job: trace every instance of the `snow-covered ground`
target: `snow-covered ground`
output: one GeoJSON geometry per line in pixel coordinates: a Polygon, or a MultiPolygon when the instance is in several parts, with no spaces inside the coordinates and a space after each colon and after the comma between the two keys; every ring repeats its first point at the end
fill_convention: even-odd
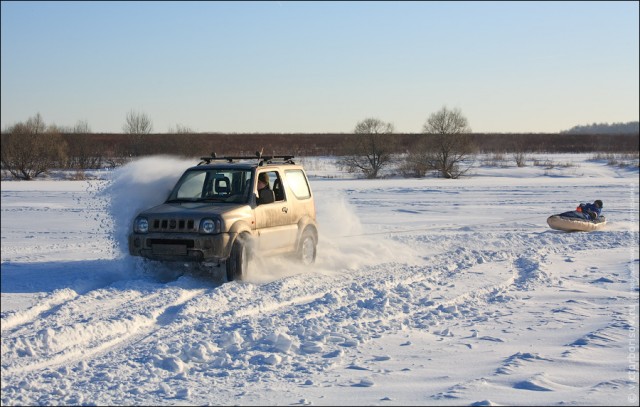
{"type": "Polygon", "coordinates": [[[337,171],[331,159],[305,158],[315,196],[320,230],[317,264],[308,270],[280,259],[258,259],[247,281],[226,283],[194,272],[173,278],[164,270],[150,269],[126,254],[125,238],[133,213],[163,200],[181,170],[195,162],[163,157],[146,158],[101,176],[105,180],[1,182],[2,405],[605,405],[638,405],[638,351],[639,185],[637,165],[622,168],[591,160],[589,155],[553,155],[539,160],[558,164],[475,168],[472,176],[454,181],[434,178],[365,180],[337,171]],[[566,233],[549,229],[545,218],[599,198],[609,222],[603,231],[566,233]]]}

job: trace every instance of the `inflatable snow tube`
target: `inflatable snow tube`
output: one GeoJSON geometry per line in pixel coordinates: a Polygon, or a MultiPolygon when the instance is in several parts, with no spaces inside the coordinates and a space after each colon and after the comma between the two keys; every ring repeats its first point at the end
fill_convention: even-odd
{"type": "Polygon", "coordinates": [[[552,215],[547,220],[548,225],[553,229],[571,232],[574,231],[595,231],[603,229],[606,224],[606,217],[600,216],[596,221],[590,221],[573,217],[568,217],[560,215],[552,215]]]}

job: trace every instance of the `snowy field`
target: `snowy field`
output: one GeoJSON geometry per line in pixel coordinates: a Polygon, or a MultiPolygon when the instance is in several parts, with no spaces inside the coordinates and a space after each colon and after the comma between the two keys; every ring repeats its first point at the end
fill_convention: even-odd
{"type": "Polygon", "coordinates": [[[1,272],[2,316],[1,405],[600,405],[638,405],[638,353],[639,185],[637,165],[623,168],[592,160],[589,155],[553,155],[539,159],[555,165],[475,167],[472,176],[457,180],[388,178],[368,181],[338,171],[330,159],[304,158],[316,201],[320,231],[317,264],[307,270],[277,258],[257,259],[248,281],[224,283],[212,276],[190,273],[177,277],[128,257],[124,238],[134,212],[162,201],[183,169],[196,162],[163,157],[148,158],[100,175],[102,180],[80,181],[40,180],[28,182],[1,181],[1,272]],[[603,231],[567,233],[549,229],[545,218],[599,198],[609,223],[603,231]]]}

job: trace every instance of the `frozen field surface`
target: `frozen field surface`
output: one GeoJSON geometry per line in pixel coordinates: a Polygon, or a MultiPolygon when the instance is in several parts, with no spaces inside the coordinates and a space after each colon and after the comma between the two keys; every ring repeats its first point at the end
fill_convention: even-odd
{"type": "Polygon", "coordinates": [[[572,165],[476,168],[471,176],[459,180],[388,178],[368,181],[339,173],[328,159],[304,158],[317,206],[320,235],[317,263],[308,270],[279,258],[257,259],[247,281],[224,283],[214,276],[195,273],[173,276],[166,270],[147,266],[128,256],[125,238],[134,213],[163,201],[181,171],[195,163],[161,156],[139,160],[92,181],[1,181],[2,405],[605,405],[638,405],[638,350],[639,186],[637,165],[621,169],[582,155],[555,155],[551,160],[572,165]],[[549,229],[545,218],[599,198],[609,223],[603,231],[567,233],[549,229]]]}

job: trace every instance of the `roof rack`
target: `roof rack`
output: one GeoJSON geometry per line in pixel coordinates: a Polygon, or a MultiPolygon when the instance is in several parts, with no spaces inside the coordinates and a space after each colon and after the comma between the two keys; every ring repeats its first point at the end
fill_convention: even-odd
{"type": "Polygon", "coordinates": [[[229,163],[231,163],[242,160],[258,160],[258,165],[261,166],[265,164],[272,164],[276,163],[285,164],[296,164],[292,159],[295,157],[292,155],[281,155],[263,156],[260,152],[256,152],[256,156],[228,156],[218,157],[214,151],[209,157],[201,157],[201,162],[198,163],[198,165],[207,164],[211,164],[211,162],[217,160],[222,161],[226,161],[229,163]]]}

